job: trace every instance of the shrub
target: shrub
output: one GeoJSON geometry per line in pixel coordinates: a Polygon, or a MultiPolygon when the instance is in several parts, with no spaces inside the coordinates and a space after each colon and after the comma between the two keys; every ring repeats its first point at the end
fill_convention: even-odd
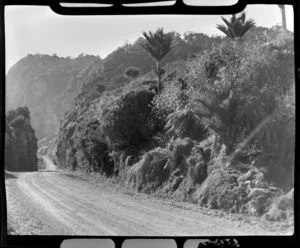
{"type": "Polygon", "coordinates": [[[168,115],[166,119],[167,121],[166,125],[166,129],[168,129],[168,133],[170,133],[180,138],[183,138],[188,137],[194,140],[203,140],[206,134],[206,131],[197,114],[191,109],[187,108],[181,109],[174,112],[168,115]]]}
{"type": "Polygon", "coordinates": [[[264,216],[264,218],[271,221],[275,221],[288,219],[292,221],[293,221],[294,215],[294,189],[291,190],[286,194],[274,199],[273,203],[269,209],[269,210],[264,216]]]}
{"type": "Polygon", "coordinates": [[[197,147],[194,147],[190,156],[187,160],[188,168],[189,168],[188,173],[188,175],[191,180],[193,184],[200,184],[206,179],[207,175],[207,162],[204,153],[203,149],[199,150],[198,151],[197,147]]]}
{"type": "Polygon", "coordinates": [[[141,70],[139,68],[135,67],[128,67],[125,71],[124,73],[125,77],[126,77],[132,80],[136,79],[141,74],[141,70]]]}
{"type": "Polygon", "coordinates": [[[165,149],[160,148],[156,148],[144,154],[141,160],[130,168],[127,173],[127,184],[131,185],[139,191],[149,192],[153,191],[162,186],[162,183],[168,179],[169,173],[168,171],[164,169],[166,163],[170,155],[168,151],[165,149]]]}
{"type": "Polygon", "coordinates": [[[109,152],[108,147],[105,141],[104,137],[101,132],[100,123],[96,120],[91,120],[90,122],[86,123],[83,127],[77,134],[75,138],[74,147],[74,152],[76,152],[77,163],[72,162],[73,166],[77,164],[78,165],[84,167],[83,169],[87,171],[97,171],[105,174],[108,176],[112,175],[113,167],[110,161],[109,156],[109,152]]]}
{"type": "Polygon", "coordinates": [[[163,88],[162,92],[153,99],[153,103],[155,112],[161,119],[163,119],[168,115],[176,110],[178,106],[178,100],[181,92],[179,88],[176,84],[172,83],[170,83],[163,88]]]}
{"type": "Polygon", "coordinates": [[[166,165],[165,164],[165,169],[166,169],[171,172],[171,173],[177,169],[178,169],[185,175],[186,175],[187,169],[186,159],[188,158],[191,153],[193,145],[194,145],[193,141],[189,138],[183,138],[185,139],[181,139],[171,140],[169,144],[168,143],[168,148],[170,151],[171,156],[166,165]]]}
{"type": "Polygon", "coordinates": [[[219,168],[212,171],[207,178],[203,183],[196,193],[197,195],[198,203],[205,206],[216,209],[223,209],[228,210],[239,211],[239,209],[246,201],[247,192],[245,188],[239,186],[237,181],[239,174],[236,170],[226,170],[222,168],[219,168]]]}
{"type": "Polygon", "coordinates": [[[152,109],[151,104],[154,94],[153,92],[143,89],[138,89],[136,90],[123,93],[120,97],[118,97],[103,109],[101,120],[101,127],[111,149],[123,149],[129,147],[139,147],[149,139],[153,134],[153,128],[150,124],[150,118],[152,109]]]}

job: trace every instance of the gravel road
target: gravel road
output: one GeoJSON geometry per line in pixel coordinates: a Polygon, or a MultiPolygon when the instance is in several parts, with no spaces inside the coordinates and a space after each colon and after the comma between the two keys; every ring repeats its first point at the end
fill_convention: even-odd
{"type": "Polygon", "coordinates": [[[284,233],[282,227],[264,224],[255,219],[248,220],[237,216],[231,217],[219,212],[201,208],[193,204],[180,203],[176,204],[164,199],[157,198],[143,194],[137,194],[132,191],[120,190],[120,187],[107,182],[91,180],[77,177],[72,174],[50,169],[33,172],[6,173],[6,191],[8,204],[8,224],[14,234],[31,235],[97,235],[172,236],[197,236],[230,235],[275,235],[284,233]]]}

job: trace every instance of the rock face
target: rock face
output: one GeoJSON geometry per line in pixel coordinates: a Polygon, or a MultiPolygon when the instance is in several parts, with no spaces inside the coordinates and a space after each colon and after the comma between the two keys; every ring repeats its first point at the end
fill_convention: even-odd
{"type": "Polygon", "coordinates": [[[5,169],[11,171],[37,171],[37,140],[35,136],[35,132],[30,123],[30,118],[29,111],[27,107],[20,107],[15,110],[9,112],[6,118],[5,139],[5,169]]]}
{"type": "Polygon", "coordinates": [[[38,154],[41,156],[47,155],[52,161],[55,165],[57,162],[56,152],[57,150],[57,142],[56,144],[57,138],[57,133],[54,134],[54,135],[46,137],[38,141],[38,154]]]}
{"type": "Polygon", "coordinates": [[[62,119],[63,115],[72,105],[74,97],[78,94],[82,86],[87,81],[94,81],[98,78],[99,68],[101,71],[101,58],[94,56],[81,56],[74,59],[70,58],[60,58],[56,56],[42,55],[28,55],[19,61],[10,69],[6,78],[6,103],[7,111],[21,106],[27,106],[30,108],[32,125],[36,132],[37,138],[40,139],[49,135],[53,135],[59,128],[59,120],[62,119]]]}

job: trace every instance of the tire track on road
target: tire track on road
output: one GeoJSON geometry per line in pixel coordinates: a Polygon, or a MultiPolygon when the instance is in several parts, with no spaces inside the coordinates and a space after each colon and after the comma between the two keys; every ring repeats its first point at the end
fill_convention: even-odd
{"type": "Polygon", "coordinates": [[[241,225],[238,223],[215,216],[207,216],[204,212],[175,208],[170,205],[163,204],[162,200],[149,196],[136,199],[132,196],[124,193],[111,185],[100,180],[98,185],[88,180],[83,181],[68,177],[59,171],[42,171],[38,172],[15,173],[18,178],[7,182],[9,200],[8,214],[12,217],[14,226],[19,234],[86,235],[140,235],[145,236],[149,235],[156,236],[188,236],[241,235],[272,234],[259,228],[253,228],[250,223],[241,225]]]}

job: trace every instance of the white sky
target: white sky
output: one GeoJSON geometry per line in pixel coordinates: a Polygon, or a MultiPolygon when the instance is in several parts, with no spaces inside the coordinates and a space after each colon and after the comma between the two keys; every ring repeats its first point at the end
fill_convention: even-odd
{"type": "MultiPolygon", "coordinates": [[[[127,42],[132,42],[141,36],[142,31],[154,31],[159,27],[163,27],[165,31],[175,31],[181,33],[188,31],[201,32],[210,35],[223,35],[216,27],[216,25],[222,23],[220,16],[212,15],[201,16],[191,15],[163,15],[117,16],[65,16],[54,13],[49,7],[41,6],[5,6],[5,13],[6,65],[6,72],[14,64],[29,53],[34,54],[38,53],[43,54],[56,54],[63,57],[70,56],[76,57],[80,53],[99,55],[102,59],[118,47],[122,46],[127,42]]],[[[253,5],[246,8],[247,17],[255,20],[257,26],[271,27],[277,24],[281,24],[281,15],[280,10],[277,5],[253,5]]],[[[293,31],[293,10],[291,6],[286,6],[287,22],[287,26],[289,30],[293,31]]],[[[209,0],[213,2],[217,0],[209,0]]]]}

